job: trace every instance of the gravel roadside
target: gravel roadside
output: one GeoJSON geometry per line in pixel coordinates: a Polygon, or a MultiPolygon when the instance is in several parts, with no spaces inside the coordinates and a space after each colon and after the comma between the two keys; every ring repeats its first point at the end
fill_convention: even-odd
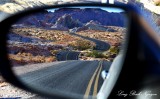
{"type": "MultiPolygon", "coordinates": [[[[14,86],[6,82],[2,77],[1,75],[0,77],[0,98],[7,99],[5,98],[14,99],[47,99],[42,97],[41,97],[35,94],[25,91],[14,86]]],[[[56,64],[62,63],[64,62],[57,62],[53,63],[44,63],[38,64],[26,65],[22,67],[21,66],[15,67],[14,66],[13,70],[17,76],[25,73],[30,72],[41,69],[47,67],[49,67],[56,64]]]]}
{"type": "Polygon", "coordinates": [[[8,83],[4,81],[4,80],[0,75],[0,98],[5,98],[6,99],[7,98],[12,99],[10,98],[15,99],[26,99],[36,96],[36,95],[25,91],[16,87],[15,87],[8,83]]]}

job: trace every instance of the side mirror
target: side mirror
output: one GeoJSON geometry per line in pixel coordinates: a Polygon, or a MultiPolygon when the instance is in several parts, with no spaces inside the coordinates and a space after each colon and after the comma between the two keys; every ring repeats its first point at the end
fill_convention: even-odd
{"type": "MultiPolygon", "coordinates": [[[[50,97],[77,98],[96,98],[99,91],[103,85],[104,81],[101,77],[101,73],[103,70],[108,72],[110,74],[109,70],[115,57],[120,53],[124,55],[123,56],[117,67],[122,67],[125,58],[128,42],[130,27],[129,25],[131,17],[133,17],[131,13],[136,12],[133,8],[126,5],[117,5],[95,4],[73,4],[68,5],[62,5],[39,8],[23,12],[12,16],[5,20],[0,23],[0,27],[2,27],[1,39],[1,43],[0,62],[1,67],[0,68],[2,74],[7,80],[15,85],[24,89],[50,97]]],[[[115,83],[116,83],[119,73],[114,80],[114,76],[110,75],[109,78],[113,78],[115,83]]],[[[112,88],[108,90],[112,91],[112,88]]]]}

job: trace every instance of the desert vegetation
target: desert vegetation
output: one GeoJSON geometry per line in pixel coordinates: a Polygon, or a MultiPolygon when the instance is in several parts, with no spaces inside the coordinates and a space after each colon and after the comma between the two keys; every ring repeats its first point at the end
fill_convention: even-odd
{"type": "Polygon", "coordinates": [[[92,42],[87,40],[80,39],[75,41],[74,41],[68,44],[68,46],[72,47],[76,50],[83,50],[92,49],[96,46],[95,43],[92,42]]]}
{"type": "Polygon", "coordinates": [[[123,28],[113,27],[109,27],[115,30],[114,32],[110,31],[90,30],[90,29],[78,31],[77,34],[78,34],[85,37],[97,39],[103,41],[107,43],[111,46],[109,50],[102,52],[104,51],[99,51],[93,50],[96,46],[95,42],[88,40],[82,38],[71,34],[67,31],[55,30],[44,29],[40,28],[27,27],[23,28],[14,28],[10,31],[8,44],[9,52],[9,57],[13,64],[16,65],[21,65],[37,63],[52,62],[57,61],[56,56],[56,54],[60,51],[65,50],[80,51],[83,55],[84,56],[79,58],[83,60],[90,59],[104,59],[110,61],[112,61],[119,51],[122,42],[125,34],[125,29],[123,28]]]}
{"type": "Polygon", "coordinates": [[[57,53],[62,50],[69,50],[67,49],[75,50],[79,50],[79,51],[88,49],[92,49],[95,45],[95,43],[91,41],[83,39],[82,38],[71,35],[66,31],[52,30],[37,28],[31,28],[27,27],[29,28],[15,28],[11,30],[10,29],[10,34],[8,35],[9,39],[8,43],[9,53],[9,57],[13,65],[21,65],[37,63],[52,62],[57,61],[56,56],[57,53]]]}
{"type": "Polygon", "coordinates": [[[75,36],[67,32],[68,31],[53,30],[38,28],[29,27],[25,28],[15,28],[10,31],[8,44],[9,52],[9,57],[13,65],[21,65],[37,63],[52,62],[57,61],[56,56],[56,55],[59,51],[66,50],[79,51],[83,53],[83,57],[81,57],[82,60],[91,59],[104,59],[110,61],[112,61],[119,51],[120,49],[121,44],[123,41],[124,33],[122,33],[126,30],[122,28],[112,27],[116,32],[103,31],[95,30],[82,30],[76,33],[78,34],[85,37],[97,39],[103,41],[107,43],[111,46],[109,50],[103,52],[94,50],[96,44],[92,41],[87,40],[77,36],[75,36]]]}
{"type": "MultiPolygon", "coordinates": [[[[62,8],[56,10],[52,12],[46,10],[30,16],[27,16],[21,19],[16,23],[12,25],[8,35],[8,55],[13,64],[20,65],[49,62],[59,61],[58,57],[60,58],[67,57],[58,53],[63,52],[71,51],[81,53],[80,60],[87,60],[91,58],[95,60],[98,59],[103,59],[107,60],[112,61],[118,52],[122,41],[126,31],[123,27],[124,27],[126,22],[122,19],[125,19],[124,14],[120,12],[116,13],[111,13],[99,8],[88,9],[73,8],[75,9],[66,8],[68,9],[62,8]],[[104,50],[105,48],[98,48],[101,50],[97,50],[97,48],[103,46],[104,43],[104,47],[109,44],[111,46],[109,50],[104,50]],[[98,40],[103,41],[102,45],[97,43],[98,40]],[[105,20],[109,18],[111,20],[105,20]],[[79,35],[73,35],[77,33],[79,35]],[[102,16],[106,16],[105,18],[102,16]],[[86,38],[93,38],[89,39],[86,38]]],[[[65,60],[66,58],[62,59],[65,60]]]]}
{"type": "Polygon", "coordinates": [[[9,57],[13,66],[14,64],[15,66],[20,65],[22,66],[26,64],[30,64],[41,63],[45,63],[52,62],[56,61],[56,57],[52,56],[47,56],[37,55],[35,56],[30,53],[20,53],[16,54],[9,54],[9,57]]]}
{"type": "MultiPolygon", "coordinates": [[[[103,41],[107,43],[109,43],[110,47],[111,46],[109,50],[105,51],[98,51],[94,50],[83,52],[83,57],[81,58],[85,60],[88,59],[99,59],[99,58],[110,61],[114,61],[112,60],[116,57],[120,50],[122,43],[124,42],[125,30],[126,29],[122,28],[120,29],[116,32],[111,32],[105,31],[107,32],[102,31],[88,30],[78,32],[78,34],[86,37],[93,38],[103,41]]],[[[114,28],[116,28],[115,26],[114,28]]]]}
{"type": "Polygon", "coordinates": [[[81,31],[77,33],[81,35],[83,36],[96,39],[107,42],[108,43],[112,46],[116,46],[120,44],[122,42],[123,42],[125,34],[125,29],[121,29],[123,30],[119,30],[118,32],[111,32],[105,31],[107,32],[99,31],[91,30],[81,31]]]}

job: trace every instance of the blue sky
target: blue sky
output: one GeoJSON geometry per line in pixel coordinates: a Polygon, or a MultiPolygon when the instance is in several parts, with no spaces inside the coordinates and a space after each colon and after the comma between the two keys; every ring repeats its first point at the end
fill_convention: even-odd
{"type": "MultiPolygon", "coordinates": [[[[76,8],[83,8],[81,9],[88,8],[100,8],[106,11],[110,12],[114,12],[119,13],[119,12],[123,12],[125,11],[119,8],[115,8],[105,7],[73,7],[76,8]]],[[[49,9],[48,11],[54,12],[56,10],[54,9],[49,9]]]]}

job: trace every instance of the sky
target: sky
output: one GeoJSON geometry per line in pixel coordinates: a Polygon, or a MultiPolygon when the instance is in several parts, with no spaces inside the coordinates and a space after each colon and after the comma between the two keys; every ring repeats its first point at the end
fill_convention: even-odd
{"type": "MultiPolygon", "coordinates": [[[[79,7],[83,9],[84,8],[100,8],[106,11],[110,12],[114,12],[119,13],[119,12],[123,12],[125,11],[119,8],[115,8],[103,7],[79,7]]],[[[49,9],[48,11],[54,12],[56,10],[54,9],[49,9]]],[[[76,8],[80,8],[78,7],[73,7],[76,8]]]]}
{"type": "MultiPolygon", "coordinates": [[[[112,4],[114,3],[114,0],[109,0],[109,3],[112,4]]],[[[101,0],[102,3],[107,3],[107,0],[101,0]]]]}
{"type": "Polygon", "coordinates": [[[104,10],[110,12],[123,12],[125,11],[119,8],[101,8],[104,10]]]}

